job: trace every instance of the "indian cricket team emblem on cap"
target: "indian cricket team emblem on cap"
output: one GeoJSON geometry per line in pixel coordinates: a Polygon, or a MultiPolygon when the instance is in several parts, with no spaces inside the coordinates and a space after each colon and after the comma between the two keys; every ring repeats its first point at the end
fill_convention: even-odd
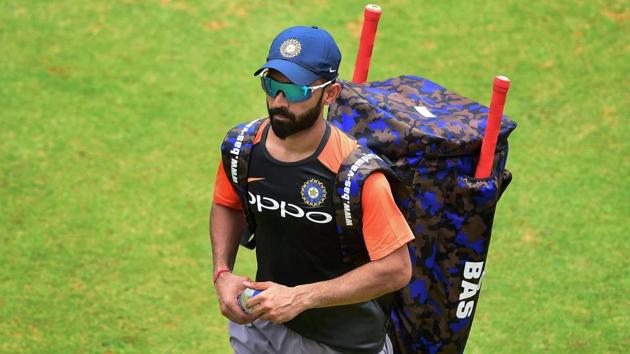
{"type": "Polygon", "coordinates": [[[303,185],[301,189],[301,195],[304,203],[312,207],[318,207],[322,205],[325,200],[327,193],[325,186],[322,182],[316,179],[308,179],[303,185]]]}
{"type": "Polygon", "coordinates": [[[280,48],[280,52],[283,57],[288,58],[292,58],[300,54],[302,47],[301,48],[301,43],[296,39],[291,38],[283,42],[280,48]]]}

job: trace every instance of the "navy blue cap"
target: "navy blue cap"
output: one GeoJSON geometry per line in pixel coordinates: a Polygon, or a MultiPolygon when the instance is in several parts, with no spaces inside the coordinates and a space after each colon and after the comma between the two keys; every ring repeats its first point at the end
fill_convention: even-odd
{"type": "Polygon", "coordinates": [[[332,36],[326,31],[317,27],[298,26],[289,28],[281,32],[273,41],[265,64],[253,74],[258,75],[265,69],[274,69],[279,71],[295,84],[307,86],[321,77],[327,80],[333,80],[337,78],[342,55],[332,36]]]}

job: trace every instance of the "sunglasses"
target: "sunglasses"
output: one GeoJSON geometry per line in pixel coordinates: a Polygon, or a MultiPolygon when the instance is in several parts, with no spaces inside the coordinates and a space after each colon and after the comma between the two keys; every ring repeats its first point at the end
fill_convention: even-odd
{"type": "Polygon", "coordinates": [[[311,97],[313,92],[318,89],[325,87],[332,82],[332,80],[317,86],[305,86],[279,82],[267,76],[261,76],[261,82],[263,90],[271,97],[276,97],[281,90],[288,102],[299,102],[307,100],[311,97]]]}

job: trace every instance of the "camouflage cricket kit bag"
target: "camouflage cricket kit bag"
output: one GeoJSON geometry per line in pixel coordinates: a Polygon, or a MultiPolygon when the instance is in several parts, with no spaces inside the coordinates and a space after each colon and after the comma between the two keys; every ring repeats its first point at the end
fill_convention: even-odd
{"type": "Polygon", "coordinates": [[[412,279],[407,286],[394,294],[389,333],[397,353],[463,353],[476,308],[489,245],[494,214],[497,202],[511,180],[511,174],[505,167],[508,151],[507,137],[517,124],[503,115],[491,178],[475,179],[474,174],[479,155],[489,108],[472,100],[458,95],[428,80],[412,76],[402,76],[384,81],[358,84],[343,81],[340,98],[330,107],[328,120],[378,155],[390,168],[401,182],[404,192],[398,187],[393,189],[398,204],[414,232],[415,240],[408,245],[413,267],[412,279]]]}

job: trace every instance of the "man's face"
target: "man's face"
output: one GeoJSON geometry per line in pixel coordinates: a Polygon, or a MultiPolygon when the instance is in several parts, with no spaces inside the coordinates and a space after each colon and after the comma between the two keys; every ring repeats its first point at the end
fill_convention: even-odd
{"type": "MultiPolygon", "coordinates": [[[[288,102],[281,91],[276,97],[271,97],[266,94],[267,102],[267,107],[272,128],[275,135],[281,139],[285,139],[289,136],[308,129],[314,125],[316,121],[320,118],[323,108],[322,100],[325,92],[325,88],[315,90],[309,99],[299,102],[288,102]]],[[[292,83],[284,75],[275,70],[270,70],[267,75],[274,80],[284,83],[292,83]]],[[[312,86],[324,83],[324,79],[320,79],[309,85],[312,86]]]]}

